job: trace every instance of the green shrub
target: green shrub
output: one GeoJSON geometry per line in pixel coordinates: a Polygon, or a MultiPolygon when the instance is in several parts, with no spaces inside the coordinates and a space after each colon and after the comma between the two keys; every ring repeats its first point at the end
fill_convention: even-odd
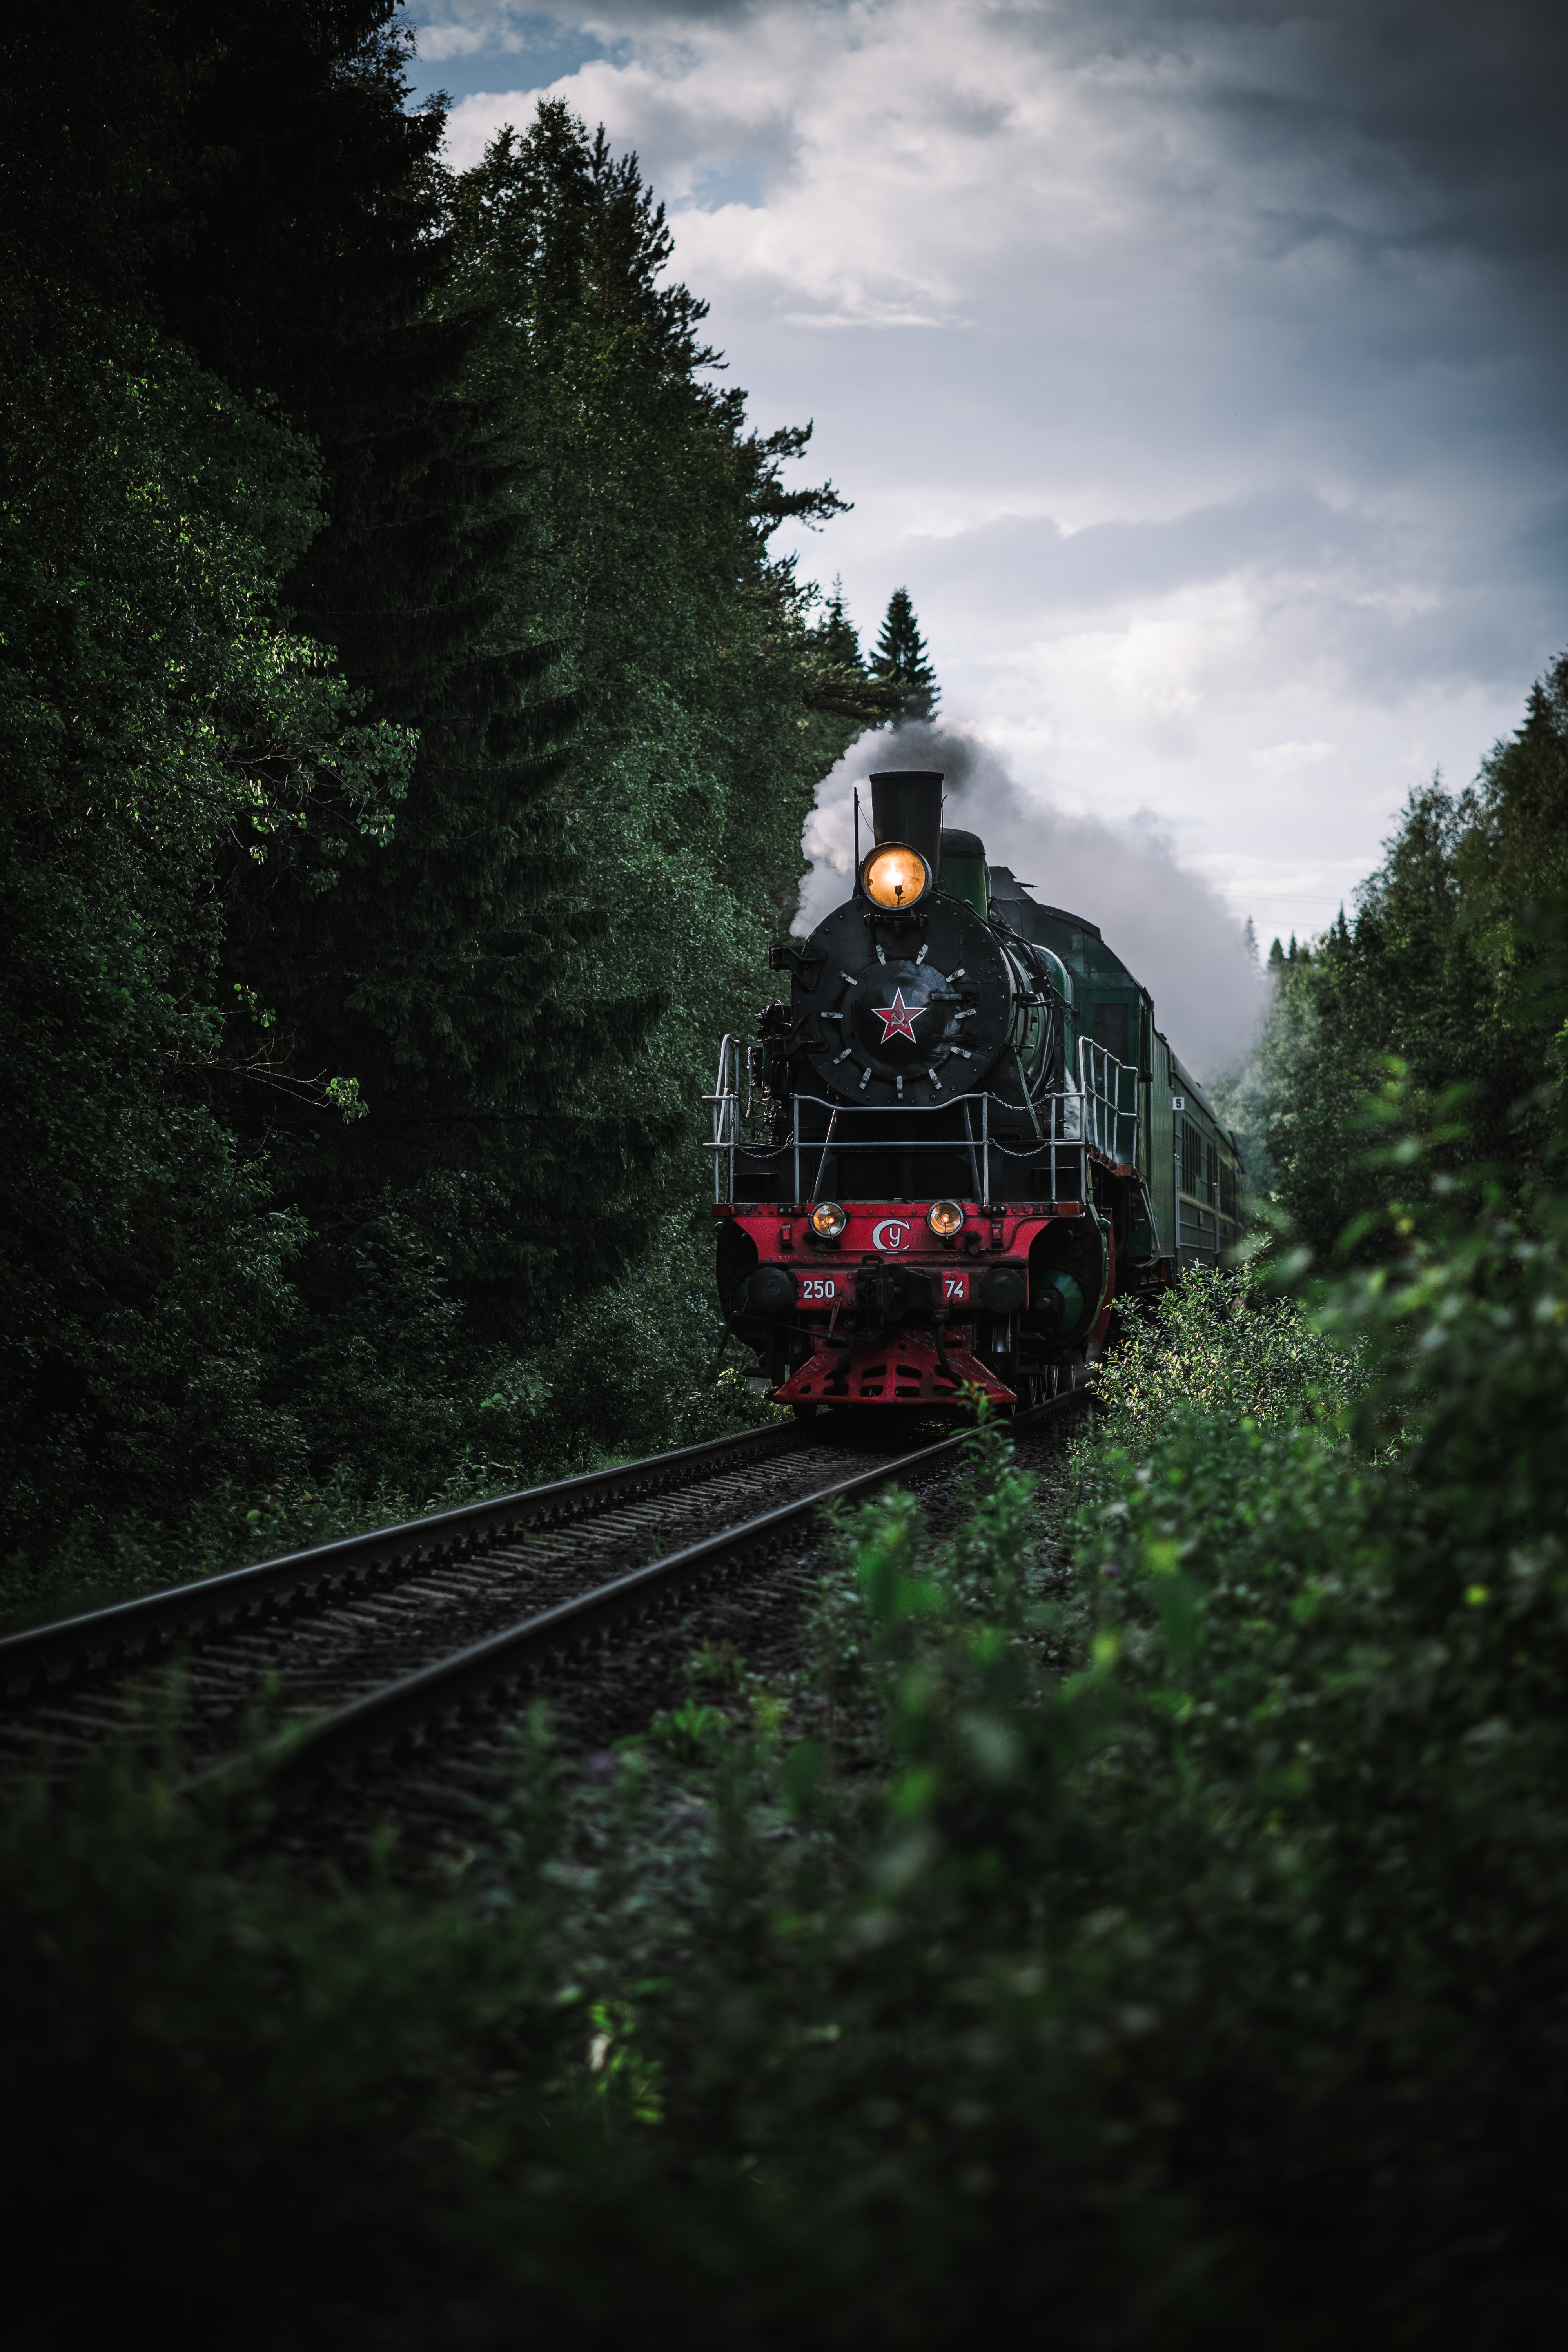
{"type": "MultiPolygon", "coordinates": [[[[489,1847],[454,1856],[448,1892],[334,1894],[243,1871],[218,1833],[184,1827],[155,1793],[91,1815],[22,1807],[5,1825],[0,1875],[10,2207],[37,2240],[121,2204],[135,2221],[129,2275],[183,2262],[235,2341],[589,2345],[678,2333],[686,2343],[956,2345],[1050,2326],[1069,2345],[1532,2344],[1555,2340],[1568,2314],[1557,2246],[1568,2080],[1568,1587],[1563,1548],[1568,1209],[1546,1201],[1524,1228],[1479,1181],[1391,1208],[1384,1257],[1298,1311],[1199,1283],[1171,1308],[1157,1351],[1079,1444],[1054,1528],[995,1428],[977,1433],[971,1511],[941,1539],[896,1491],[844,1520],[795,1676],[772,1686],[710,1642],[655,1738],[587,1760],[555,1752],[538,1717],[489,1847]]],[[[1390,1103],[1391,1149],[1415,1168],[1427,1149],[1419,1105],[1390,1103]]]]}
{"type": "Polygon", "coordinates": [[[1128,1317],[1121,1341],[1099,1370],[1098,1393],[1120,1440],[1136,1443],[1175,1412],[1192,1412],[1218,1418],[1234,1415],[1270,1423],[1331,1416],[1347,1407],[1359,1390],[1355,1349],[1336,1343],[1309,1320],[1296,1298],[1268,1289],[1256,1265],[1233,1269],[1191,1268],[1152,1310],[1128,1317]]]}
{"type": "MultiPolygon", "coordinates": [[[[488,1349],[461,1379],[436,1369],[422,1385],[400,1372],[384,1335],[378,1357],[339,1330],[309,1369],[316,1381],[308,1417],[322,1444],[318,1466],[298,1458],[266,1479],[213,1473],[204,1493],[153,1507],[80,1510],[51,1545],[13,1549],[0,1562],[0,1631],[73,1612],[268,1557],[620,1461],[788,1419],[719,1357],[721,1331],[714,1302],[710,1233],[682,1215],[664,1220],[648,1257],[620,1283],[591,1301],[552,1346],[525,1356],[488,1349]],[[384,1413],[380,1444],[353,1448],[354,1429],[379,1407],[384,1413]]],[[[416,1311],[442,1311],[426,1297],[416,1311]]]]}

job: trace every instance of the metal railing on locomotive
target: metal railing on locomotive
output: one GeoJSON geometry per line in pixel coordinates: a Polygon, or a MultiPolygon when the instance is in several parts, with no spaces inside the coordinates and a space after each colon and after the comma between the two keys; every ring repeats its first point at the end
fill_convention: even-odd
{"type": "Polygon", "coordinates": [[[941,1105],[842,1106],[808,1094],[793,1097],[791,1138],[766,1148],[741,1131],[752,1122],[755,1104],[751,1052],[727,1034],[721,1041],[715,1090],[702,1099],[713,1107],[714,1201],[725,1205],[736,1201],[735,1155],[742,1149],[757,1160],[791,1157],[794,1202],[814,1198],[830,1150],[836,1159],[857,1152],[886,1152],[889,1141],[874,1134],[863,1139],[837,1133],[841,1113],[858,1122],[897,1119],[906,1124],[897,1147],[910,1155],[969,1154],[977,1201],[992,1202],[992,1157],[1029,1161],[1049,1175],[1048,1186],[1039,1188],[1053,1200],[1083,1200],[1087,1190],[1086,1152],[1121,1167],[1136,1167],[1138,1151],[1138,1072],[1085,1037],[1078,1042],[1079,1087],[1015,1101],[983,1089],[953,1096],[941,1105]],[[1035,1138],[1020,1150],[1001,1142],[991,1129],[993,1106],[1015,1118],[1024,1113],[1035,1128],[1035,1138]],[[964,1135],[923,1138],[909,1131],[909,1123],[946,1118],[956,1108],[963,1114],[964,1135]],[[802,1105],[828,1113],[827,1132],[824,1138],[802,1137],[802,1105]],[[803,1177],[811,1160],[812,1191],[803,1189],[803,1177]],[[741,1092],[742,1068],[746,1073],[744,1103],[741,1092]]]}

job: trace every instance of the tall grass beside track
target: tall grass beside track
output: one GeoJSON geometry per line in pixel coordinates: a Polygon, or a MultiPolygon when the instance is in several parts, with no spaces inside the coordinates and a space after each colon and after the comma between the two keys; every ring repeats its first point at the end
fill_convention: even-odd
{"type": "Polygon", "coordinates": [[[139,2302],[172,2314],[167,2329],[244,2345],[793,2344],[941,2346],[1045,2331],[1067,2346],[1537,2345],[1562,2335],[1568,1909],[1567,1201],[1544,1200],[1521,1225],[1479,1181],[1394,1214],[1385,1259],[1300,1307],[1231,1276],[1194,1279],[1121,1357],[1046,1516],[997,1432],[978,1440],[972,1516],[941,1540],[896,1492],[845,1521],[797,1674],[766,1685],[727,1651],[694,1654],[689,1698],[614,1758],[563,1757],[534,1719],[492,1857],[456,1855],[443,1885],[310,1888],[245,1860],[237,1822],[186,1821],[154,1787],[111,1776],[69,1807],[16,1808],[0,1832],[5,2209],[32,2247],[74,2234],[71,2262],[19,2264],[27,2344],[65,2343],[139,2302]]]}

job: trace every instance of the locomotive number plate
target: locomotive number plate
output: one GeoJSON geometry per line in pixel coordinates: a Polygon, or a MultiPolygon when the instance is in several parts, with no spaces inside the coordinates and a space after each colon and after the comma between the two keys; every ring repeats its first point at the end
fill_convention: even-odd
{"type": "Polygon", "coordinates": [[[966,1276],[948,1274],[943,1276],[943,1297],[946,1301],[962,1300],[966,1297],[967,1279],[966,1276]]]}
{"type": "Polygon", "coordinates": [[[830,1277],[805,1278],[800,1285],[801,1297],[807,1300],[830,1300],[837,1298],[837,1286],[836,1281],[830,1277]]]}

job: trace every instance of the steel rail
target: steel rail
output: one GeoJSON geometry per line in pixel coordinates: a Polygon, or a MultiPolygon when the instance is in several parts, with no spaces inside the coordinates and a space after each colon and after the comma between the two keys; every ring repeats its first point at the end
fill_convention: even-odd
{"type": "Polygon", "coordinates": [[[748,1431],[560,1480],[291,1552],[0,1638],[0,1685],[22,1689],[86,1662],[121,1663],[140,1654],[156,1654],[201,1629],[234,1623],[279,1601],[313,1598],[325,1601],[346,1589],[359,1593],[392,1578],[471,1555],[482,1543],[502,1541],[515,1528],[562,1523],[622,1499],[691,1482],[710,1468],[798,1447],[810,1424],[792,1423],[748,1431]]]}
{"type": "MultiPolygon", "coordinates": [[[[891,1480],[918,1472],[973,1444],[975,1432],[970,1429],[815,1491],[551,1608],[279,1735],[253,1750],[224,1759],[184,1782],[182,1794],[250,1782],[279,1789],[303,1784],[343,1768],[365,1750],[395,1745],[419,1731],[432,1717],[476,1711],[506,1696],[506,1685],[521,1684],[544,1654],[605,1639],[616,1624],[668,1604],[678,1594],[709,1582],[752,1549],[797,1526],[823,1505],[863,1495],[891,1480]]],[[[1094,1402],[1094,1390],[1086,1385],[1015,1416],[1010,1427],[1027,1428],[1094,1402]]]]}

